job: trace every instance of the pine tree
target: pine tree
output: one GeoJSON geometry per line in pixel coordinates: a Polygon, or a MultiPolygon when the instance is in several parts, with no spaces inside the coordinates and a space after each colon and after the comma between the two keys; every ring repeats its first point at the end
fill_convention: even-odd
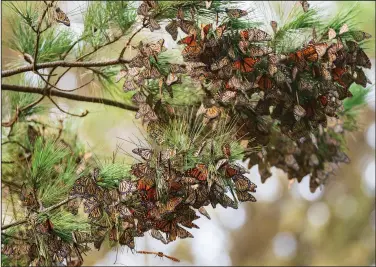
{"type": "Polygon", "coordinates": [[[239,3],[234,1],[149,1],[105,1],[91,2],[83,14],[84,30],[78,37],[71,28],[69,16],[53,1],[15,3],[7,2],[3,6],[11,15],[7,18],[13,34],[5,45],[21,54],[21,61],[13,62],[2,71],[3,120],[2,125],[2,187],[13,222],[2,226],[2,265],[7,266],[47,266],[63,264],[76,267],[83,265],[82,255],[92,243],[97,250],[108,237],[111,246],[120,245],[135,249],[134,237],[142,237],[149,230],[153,237],[166,244],[180,238],[193,238],[192,234],[184,228],[198,228],[193,221],[199,218],[195,211],[211,219],[204,207],[208,205],[238,208],[239,202],[255,202],[256,185],[245,175],[253,165],[257,165],[263,182],[271,176],[270,168],[274,166],[284,170],[291,181],[309,175],[311,192],[324,185],[339,163],[348,163],[344,134],[357,130],[356,115],[370,89],[363,68],[370,68],[370,62],[363,48],[371,36],[357,28],[353,22],[356,6],[328,18],[322,18],[319,11],[302,0],[285,19],[268,23],[252,18],[250,10],[239,9],[239,3]],[[111,106],[133,112],[145,127],[147,145],[132,150],[136,163],[117,162],[115,152],[111,161],[103,161],[91,156],[68,120],[56,120],[53,125],[37,119],[48,113],[42,101],[47,100],[68,117],[86,117],[91,110],[68,111],[58,105],[56,97],[111,106]],[[69,90],[59,87],[59,82],[69,70],[80,68],[90,73],[91,79],[82,86],[69,90]],[[142,31],[164,32],[182,48],[177,52],[165,47],[166,40],[134,42],[134,37],[142,31]],[[96,52],[114,43],[125,41],[125,45],[116,58],[98,58],[96,52]],[[79,96],[78,91],[94,81],[101,83],[103,97],[79,96]],[[248,169],[236,164],[238,160],[248,161],[248,169]],[[132,57],[126,55],[127,48],[137,53],[132,57]],[[187,37],[176,40],[180,31],[187,37]],[[30,80],[29,73],[33,73],[39,78],[30,80]]]}

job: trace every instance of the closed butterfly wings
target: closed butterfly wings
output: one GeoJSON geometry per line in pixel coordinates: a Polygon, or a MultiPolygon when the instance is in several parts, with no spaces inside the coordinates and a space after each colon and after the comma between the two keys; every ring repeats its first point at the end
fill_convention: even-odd
{"type": "Polygon", "coordinates": [[[60,23],[64,24],[64,25],[69,27],[70,25],[70,21],[67,15],[58,7],[56,7],[55,12],[55,20],[60,23]]]}

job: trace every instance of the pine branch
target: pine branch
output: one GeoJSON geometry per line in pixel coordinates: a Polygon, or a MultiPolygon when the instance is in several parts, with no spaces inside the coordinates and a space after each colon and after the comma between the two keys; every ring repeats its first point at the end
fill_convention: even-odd
{"type": "MultiPolygon", "coordinates": [[[[77,62],[68,62],[63,60],[61,61],[45,62],[47,63],[40,63],[36,65],[35,70],[47,68],[60,67],[72,67],[76,68],[81,67],[100,67],[113,65],[120,64],[129,63],[130,61],[129,60],[119,59],[113,59],[111,60],[103,61],[99,61],[77,62]]],[[[25,66],[16,68],[15,69],[7,70],[2,71],[1,76],[3,77],[7,77],[26,72],[31,71],[33,71],[33,65],[29,65],[25,66]]]]}
{"type": "Polygon", "coordinates": [[[10,91],[19,92],[31,93],[43,95],[55,96],[78,101],[96,103],[100,103],[105,105],[112,106],[131,111],[137,111],[138,109],[137,107],[129,105],[119,102],[108,99],[92,97],[83,96],[66,93],[61,91],[51,90],[45,90],[42,88],[38,87],[20,86],[16,85],[2,84],[2,90],[6,90],[10,91]]]}
{"type": "MultiPolygon", "coordinates": [[[[72,197],[68,197],[68,198],[64,200],[41,211],[41,213],[46,213],[54,210],[66,204],[70,201],[75,199],[76,197],[74,196],[72,197]]],[[[1,231],[3,231],[9,228],[20,225],[27,223],[29,221],[26,219],[21,220],[1,227],[2,228],[1,231]]]]}

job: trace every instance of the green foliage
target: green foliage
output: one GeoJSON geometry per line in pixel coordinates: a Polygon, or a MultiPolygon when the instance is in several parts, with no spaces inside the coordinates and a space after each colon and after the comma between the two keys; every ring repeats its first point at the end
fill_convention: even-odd
{"type": "MultiPolygon", "coordinates": [[[[52,27],[47,30],[41,34],[39,43],[38,54],[38,62],[47,62],[52,61],[59,60],[61,55],[65,53],[71,46],[75,39],[73,34],[70,30],[52,27]]],[[[33,56],[35,48],[36,33],[29,27],[25,27],[24,23],[17,19],[13,19],[9,22],[13,33],[6,45],[22,53],[26,53],[33,56]]]]}
{"type": "MultiPolygon", "coordinates": [[[[56,211],[51,213],[48,217],[51,221],[53,225],[53,229],[60,238],[64,241],[68,242],[72,242],[72,231],[85,232],[90,233],[90,225],[85,218],[79,216],[75,216],[68,212],[63,210],[59,210],[61,211],[56,211]]],[[[47,219],[47,215],[42,215],[38,217],[39,223],[43,222],[47,219]]]]}
{"type": "Polygon", "coordinates": [[[364,88],[362,86],[353,84],[355,85],[351,86],[350,90],[353,95],[351,98],[346,98],[344,101],[344,106],[345,112],[347,112],[354,109],[355,107],[360,106],[366,103],[366,99],[369,92],[371,91],[372,87],[364,88]]]}
{"type": "Polygon", "coordinates": [[[44,143],[43,140],[40,136],[35,143],[31,165],[30,172],[30,182],[37,188],[42,189],[48,187],[52,183],[56,177],[57,170],[63,159],[67,157],[69,153],[67,149],[60,144],[56,143],[52,140],[47,140],[46,139],[44,143]]]}
{"type": "Polygon", "coordinates": [[[32,2],[28,1],[25,1],[21,3],[13,2],[5,2],[3,7],[5,12],[8,8],[9,12],[11,10],[14,12],[18,19],[21,19],[23,23],[25,23],[29,26],[31,26],[36,27],[38,20],[38,12],[35,12],[39,3],[32,2]]]}
{"type": "Polygon", "coordinates": [[[84,19],[84,30],[83,34],[85,42],[87,42],[94,48],[112,40],[114,37],[120,35],[114,32],[119,29],[122,35],[136,22],[136,12],[132,2],[122,1],[99,1],[97,2],[91,2],[83,15],[84,19]]]}
{"type": "Polygon", "coordinates": [[[108,163],[101,166],[101,168],[98,183],[99,185],[105,188],[114,188],[118,187],[118,182],[124,179],[129,179],[131,178],[130,173],[130,165],[119,163],[108,163]]]}
{"type": "Polygon", "coordinates": [[[275,46],[276,51],[280,53],[287,53],[297,49],[301,46],[305,40],[305,34],[308,30],[310,35],[312,28],[320,26],[320,21],[318,17],[318,11],[312,8],[307,11],[309,12],[302,12],[300,6],[295,6],[291,11],[286,22],[280,27],[274,37],[274,40],[272,41],[272,45],[275,46]]]}
{"type": "Polygon", "coordinates": [[[50,206],[56,203],[65,199],[72,187],[77,176],[76,171],[77,165],[76,167],[75,159],[70,154],[66,154],[65,159],[64,165],[62,164],[56,168],[60,169],[53,180],[49,180],[48,182],[43,183],[43,185],[39,190],[39,198],[44,206],[50,206]]]}
{"type": "Polygon", "coordinates": [[[320,29],[321,33],[325,33],[329,28],[333,29],[338,33],[343,24],[347,24],[349,28],[349,29],[354,30],[358,24],[355,21],[355,19],[358,15],[360,10],[359,7],[359,3],[355,2],[353,5],[346,8],[342,9],[337,13],[326,23],[321,25],[320,29]]]}

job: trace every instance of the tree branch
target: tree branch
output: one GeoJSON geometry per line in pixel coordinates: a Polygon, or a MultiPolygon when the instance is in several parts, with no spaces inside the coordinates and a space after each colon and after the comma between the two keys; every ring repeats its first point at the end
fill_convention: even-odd
{"type": "MultiPolygon", "coordinates": [[[[66,204],[70,201],[78,197],[74,196],[73,197],[69,197],[66,199],[60,202],[45,209],[40,212],[41,213],[45,213],[56,209],[66,204]]],[[[1,232],[2,231],[12,227],[27,223],[28,220],[26,219],[19,221],[6,225],[2,226],[1,232]]]]}
{"type": "MultiPolygon", "coordinates": [[[[103,61],[95,61],[81,62],[77,62],[57,61],[42,63],[40,63],[36,65],[36,70],[45,68],[62,67],[99,67],[120,64],[125,63],[129,63],[130,61],[129,60],[119,59],[111,59],[113,60],[103,61]]],[[[4,77],[8,77],[17,74],[30,71],[33,71],[33,65],[31,64],[29,65],[9,70],[6,70],[2,71],[1,76],[4,77]]]]}
{"type": "MultiPolygon", "coordinates": [[[[137,107],[129,105],[119,102],[108,99],[99,98],[95,97],[82,96],[68,93],[54,90],[50,90],[48,95],[60,97],[72,100],[80,101],[85,102],[98,103],[110,106],[112,106],[131,111],[137,111],[138,109],[137,107]]],[[[33,93],[42,95],[46,95],[48,91],[44,90],[43,88],[35,87],[21,86],[15,85],[3,84],[2,86],[2,90],[5,90],[18,92],[33,93]]]]}

